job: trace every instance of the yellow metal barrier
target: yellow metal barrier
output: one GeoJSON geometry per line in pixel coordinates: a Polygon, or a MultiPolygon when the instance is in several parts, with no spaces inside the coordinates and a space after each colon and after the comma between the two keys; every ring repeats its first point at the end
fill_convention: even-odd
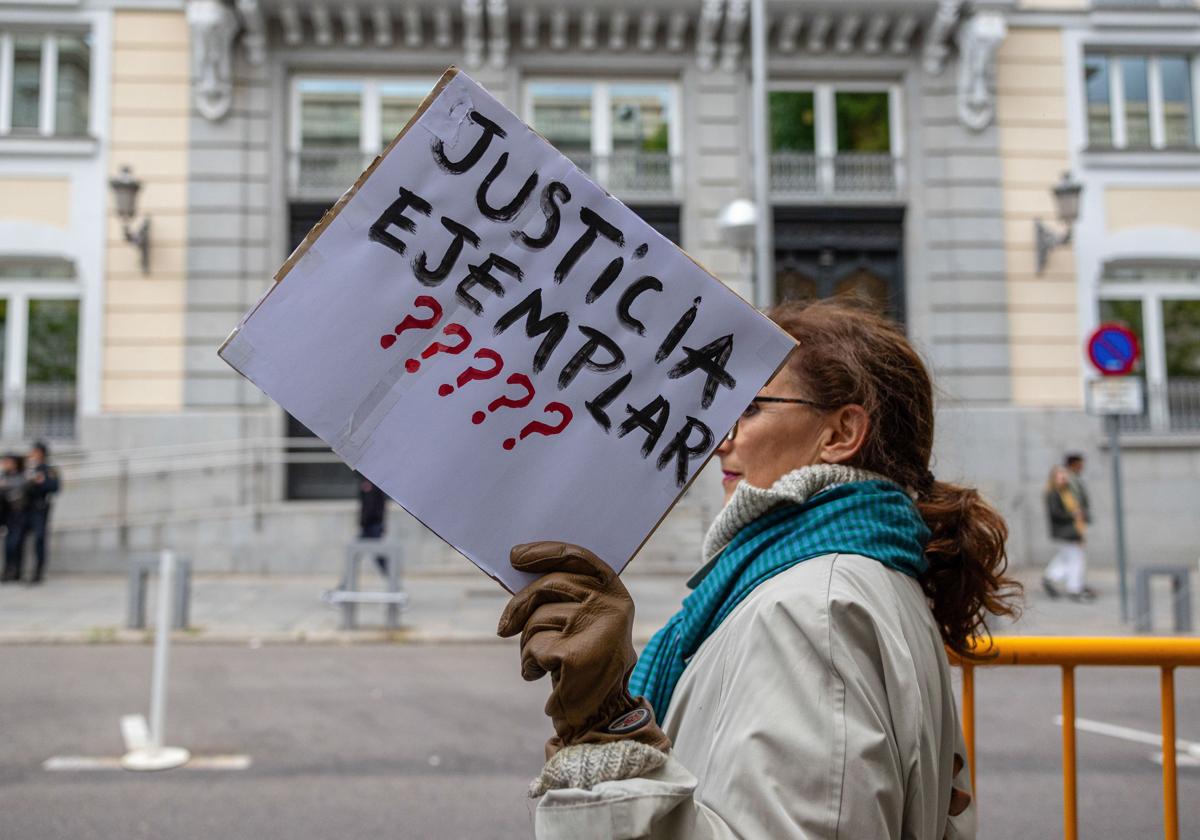
{"type": "Polygon", "coordinates": [[[975,668],[999,666],[1056,666],[1062,669],[1064,840],[1077,840],[1076,750],[1075,737],[1075,666],[1147,666],[1161,668],[1161,701],[1165,840],[1179,840],[1177,789],[1174,675],[1175,667],[1200,666],[1200,638],[1062,637],[998,637],[991,641],[977,640],[974,651],[981,659],[966,660],[951,654],[951,662],[963,668],[963,725],[973,788],[975,781],[975,668]]]}

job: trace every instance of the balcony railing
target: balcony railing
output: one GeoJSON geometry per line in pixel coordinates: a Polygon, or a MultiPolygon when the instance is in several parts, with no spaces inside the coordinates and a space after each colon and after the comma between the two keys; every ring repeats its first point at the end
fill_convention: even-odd
{"type": "Polygon", "coordinates": [[[36,439],[69,440],[76,438],[77,394],[74,384],[42,383],[28,383],[23,390],[6,391],[0,404],[0,437],[9,440],[36,439]]]}
{"type": "Polygon", "coordinates": [[[1149,382],[1146,387],[1145,411],[1140,415],[1120,415],[1120,427],[1122,431],[1135,432],[1179,432],[1200,433],[1200,378],[1176,378],[1166,382],[1149,382]]]}
{"type": "Polygon", "coordinates": [[[774,152],[771,156],[771,188],[775,197],[827,197],[834,196],[877,199],[897,199],[903,194],[903,160],[888,154],[846,153],[828,156],[796,152],[774,152]]]}
{"type": "MultiPolygon", "coordinates": [[[[682,191],[682,170],[679,159],[666,152],[619,151],[606,155],[571,153],[567,156],[580,168],[611,193],[624,200],[658,201],[678,201],[682,191]]],[[[306,148],[290,154],[289,193],[292,200],[311,201],[331,201],[349,188],[374,157],[352,149],[336,148],[306,148]]]]}

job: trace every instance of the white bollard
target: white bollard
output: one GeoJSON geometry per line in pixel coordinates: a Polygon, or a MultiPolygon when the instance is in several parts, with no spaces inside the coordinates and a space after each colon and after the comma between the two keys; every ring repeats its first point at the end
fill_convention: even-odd
{"type": "Polygon", "coordinates": [[[142,747],[132,749],[124,755],[121,761],[123,768],[134,770],[160,770],[181,766],[189,760],[191,754],[185,748],[163,746],[163,742],[171,625],[170,618],[170,606],[172,602],[172,581],[175,569],[175,557],[173,552],[165,549],[160,555],[159,582],[156,609],[155,634],[151,698],[149,742],[142,747]]]}

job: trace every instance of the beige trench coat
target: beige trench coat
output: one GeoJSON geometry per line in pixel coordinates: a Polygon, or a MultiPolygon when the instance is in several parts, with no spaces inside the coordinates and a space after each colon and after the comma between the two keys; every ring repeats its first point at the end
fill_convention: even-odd
{"type": "Polygon", "coordinates": [[[645,777],[603,783],[590,790],[553,790],[542,798],[536,810],[536,836],[550,840],[607,840],[611,838],[788,840],[899,840],[968,840],[975,837],[975,803],[955,819],[948,816],[951,786],[970,791],[967,768],[952,780],[953,755],[965,755],[947,661],[940,636],[918,582],[869,558],[838,554],[804,561],[758,586],[699,648],[677,686],[664,727],[675,746],[666,766],[645,777]]]}

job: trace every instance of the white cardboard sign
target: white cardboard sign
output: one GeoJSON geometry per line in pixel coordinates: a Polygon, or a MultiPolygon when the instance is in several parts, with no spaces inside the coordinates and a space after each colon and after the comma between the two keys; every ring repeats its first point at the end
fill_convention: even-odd
{"type": "Polygon", "coordinates": [[[407,510],[512,592],[529,582],[507,564],[511,545],[545,538],[586,545],[620,572],[644,542],[758,390],[779,369],[795,342],[595,183],[467,76],[453,68],[445,74],[413,120],[285,262],[273,285],[222,346],[219,354],[407,510]]]}

